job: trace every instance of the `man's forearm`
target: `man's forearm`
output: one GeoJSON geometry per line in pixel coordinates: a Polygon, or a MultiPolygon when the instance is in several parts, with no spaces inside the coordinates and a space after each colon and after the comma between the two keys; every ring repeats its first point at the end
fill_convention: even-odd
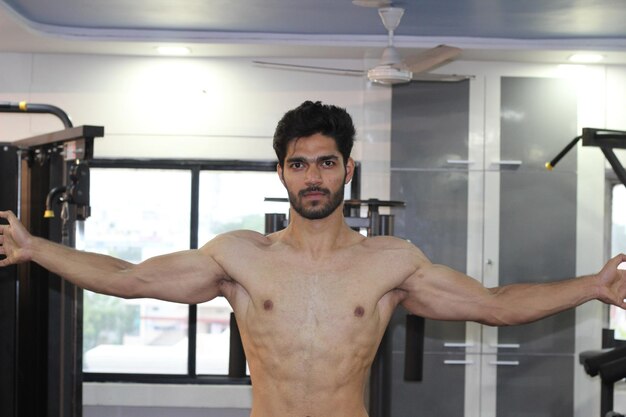
{"type": "Polygon", "coordinates": [[[598,297],[598,277],[593,274],[559,282],[533,284],[515,284],[489,289],[493,296],[493,303],[490,316],[492,317],[488,324],[499,325],[512,325],[532,322],[540,319],[580,305],[598,297]]]}
{"type": "Polygon", "coordinates": [[[84,252],[37,237],[33,237],[28,247],[24,249],[28,252],[29,259],[54,273],[83,288],[97,292],[114,295],[125,296],[123,288],[113,276],[117,273],[130,267],[131,263],[110,256],[87,252],[84,252]]]}

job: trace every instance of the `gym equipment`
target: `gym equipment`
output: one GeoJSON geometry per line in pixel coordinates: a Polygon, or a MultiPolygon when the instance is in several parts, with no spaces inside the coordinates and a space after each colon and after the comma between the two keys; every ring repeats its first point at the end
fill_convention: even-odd
{"type": "Polygon", "coordinates": [[[57,116],[62,122],[66,128],[71,128],[73,125],[67,113],[58,107],[49,104],[31,103],[27,103],[26,100],[18,103],[10,102],[0,102],[0,112],[21,113],[45,113],[57,116]]]}
{"type": "MultiPolygon", "coordinates": [[[[393,215],[381,215],[379,212],[379,207],[404,207],[405,203],[398,201],[386,201],[375,199],[361,200],[351,199],[344,201],[344,217],[347,224],[354,229],[359,229],[363,228],[367,229],[367,236],[393,235],[393,215]],[[361,206],[368,206],[368,213],[366,217],[359,217],[357,212],[361,206]]],[[[266,213],[265,222],[265,233],[272,233],[288,226],[288,220],[286,214],[282,213],[266,213]]],[[[270,202],[289,202],[288,198],[271,198],[269,197],[264,200],[270,202]]]]}
{"type": "MultiPolygon", "coordinates": [[[[0,305],[8,307],[0,315],[0,326],[4,329],[1,344],[0,368],[4,370],[0,379],[0,414],[9,417],[37,415],[54,415],[76,417],[82,416],[82,330],[81,325],[82,291],[35,264],[24,264],[0,269],[0,305]]],[[[73,126],[67,114],[57,107],[43,104],[12,103],[0,102],[0,113],[49,113],[60,119],[66,129],[0,145],[0,208],[13,210],[32,233],[73,247],[76,221],[89,216],[89,183],[87,162],[93,157],[93,140],[104,135],[103,126],[73,126]],[[61,202],[60,216],[44,218],[45,200],[53,211],[59,198],[61,202]]]]}
{"type": "Polygon", "coordinates": [[[228,374],[229,378],[242,378],[246,377],[246,358],[242,340],[234,313],[230,312],[230,328],[229,351],[229,363],[228,374]]]}
{"type": "Polygon", "coordinates": [[[626,346],[611,349],[598,351],[587,351],[580,353],[579,361],[584,367],[587,374],[591,376],[600,376],[601,382],[601,398],[600,417],[612,417],[624,416],[613,411],[614,389],[614,384],[622,379],[626,378],[626,346]]]}
{"type": "Polygon", "coordinates": [[[620,131],[603,129],[587,128],[582,128],[582,135],[576,137],[569,142],[564,149],[545,165],[548,170],[552,170],[556,165],[576,144],[581,138],[584,146],[592,146],[599,147],[605,156],[617,176],[624,186],[626,186],[626,171],[613,151],[614,148],[619,148],[626,149],[626,131],[620,131]]]}

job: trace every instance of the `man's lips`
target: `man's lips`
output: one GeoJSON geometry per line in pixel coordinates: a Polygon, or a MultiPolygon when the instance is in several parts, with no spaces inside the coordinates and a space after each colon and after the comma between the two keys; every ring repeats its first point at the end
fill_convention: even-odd
{"type": "Polygon", "coordinates": [[[329,191],[322,189],[308,189],[304,190],[301,190],[299,194],[303,197],[321,197],[330,194],[329,191]]]}

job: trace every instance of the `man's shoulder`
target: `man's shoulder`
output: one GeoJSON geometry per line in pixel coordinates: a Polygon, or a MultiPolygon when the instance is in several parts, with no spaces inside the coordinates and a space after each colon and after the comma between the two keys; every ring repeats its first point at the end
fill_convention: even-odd
{"type": "Polygon", "coordinates": [[[250,230],[241,229],[239,230],[235,230],[223,233],[224,234],[219,235],[224,238],[229,238],[243,240],[263,242],[265,243],[269,242],[267,236],[260,233],[256,231],[250,230]]]}
{"type": "Polygon", "coordinates": [[[205,244],[205,248],[226,247],[234,249],[251,245],[262,246],[267,246],[272,242],[264,235],[258,232],[250,230],[235,230],[220,234],[215,237],[205,244]]]}
{"type": "Polygon", "coordinates": [[[426,255],[416,246],[407,240],[391,236],[378,236],[374,237],[369,237],[362,242],[363,248],[367,251],[372,252],[372,256],[377,255],[381,256],[386,259],[394,259],[400,262],[404,262],[409,261],[413,263],[417,262],[419,264],[427,260],[426,255]]]}
{"type": "Polygon", "coordinates": [[[418,250],[416,246],[404,239],[392,236],[376,236],[372,237],[369,237],[363,240],[361,243],[365,248],[376,250],[404,250],[411,251],[418,250]]]}

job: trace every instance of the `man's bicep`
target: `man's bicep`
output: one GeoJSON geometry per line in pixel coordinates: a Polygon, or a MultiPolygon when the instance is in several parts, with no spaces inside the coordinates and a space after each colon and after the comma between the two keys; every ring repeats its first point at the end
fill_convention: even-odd
{"type": "Polygon", "coordinates": [[[126,272],[130,279],[130,285],[134,285],[134,297],[145,297],[190,304],[194,304],[207,301],[220,295],[220,282],[226,277],[223,269],[210,253],[200,250],[186,250],[151,258],[135,266],[126,272]]]}
{"type": "Polygon", "coordinates": [[[464,320],[481,321],[488,308],[488,303],[492,293],[479,282],[463,273],[442,265],[427,263],[421,267],[403,283],[400,289],[406,292],[402,305],[414,314],[433,319],[446,320],[464,320]]]}

